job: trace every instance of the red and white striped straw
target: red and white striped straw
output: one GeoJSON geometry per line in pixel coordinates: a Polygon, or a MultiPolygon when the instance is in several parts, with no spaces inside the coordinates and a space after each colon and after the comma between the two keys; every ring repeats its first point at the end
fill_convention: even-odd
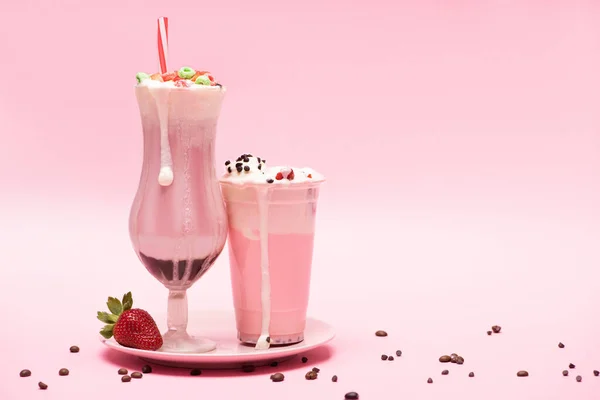
{"type": "Polygon", "coordinates": [[[167,73],[168,49],[168,17],[159,17],[158,20],[158,42],[159,64],[161,73],[167,73]]]}

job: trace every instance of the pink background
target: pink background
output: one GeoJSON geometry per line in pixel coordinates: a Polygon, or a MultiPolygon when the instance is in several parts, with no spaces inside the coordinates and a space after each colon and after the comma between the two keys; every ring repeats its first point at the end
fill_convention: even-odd
{"type": "MultiPolygon", "coordinates": [[[[153,398],[238,398],[259,393],[262,399],[341,398],[349,390],[359,391],[362,399],[412,398],[425,399],[599,399],[600,381],[591,371],[600,368],[599,278],[600,202],[600,5],[593,1],[324,1],[224,0],[208,2],[31,0],[2,2],[0,32],[0,144],[2,277],[0,295],[3,312],[0,339],[0,399],[105,399],[147,395],[153,398]],[[128,239],[127,218],[141,168],[141,127],[132,87],[136,71],[156,71],[156,16],[169,16],[171,66],[192,65],[211,70],[229,89],[220,124],[217,155],[219,162],[241,152],[253,152],[275,163],[311,165],[330,178],[322,192],[309,314],[335,324],[338,335],[329,347],[309,354],[323,372],[317,382],[304,381],[305,367],[296,360],[284,368],[287,381],[276,386],[268,380],[272,368],[241,376],[213,372],[193,380],[157,367],[155,374],[134,385],[122,385],[114,375],[118,366],[139,367],[139,361],[107,353],[98,341],[95,311],[103,308],[106,296],[132,290],[137,304],[155,313],[164,310],[167,292],[139,264],[128,239]],[[467,362],[441,378],[438,356],[454,351],[464,356],[467,362]],[[393,362],[382,362],[378,356],[400,349],[405,355],[393,362]],[[493,323],[503,326],[502,334],[488,338],[485,333],[493,323]],[[56,375],[62,366],[73,370],[67,384],[56,375]],[[570,361],[578,366],[567,379],[560,375],[570,361]],[[31,368],[35,376],[26,380],[17,376],[20,369],[31,368]],[[68,351],[70,344],[79,344],[83,351],[74,358],[68,351]],[[35,384],[42,378],[51,388],[40,394],[35,384]],[[517,380],[515,372],[527,368],[531,377],[517,380]],[[373,335],[378,328],[390,332],[384,340],[373,335]]],[[[225,251],[209,274],[190,290],[191,309],[231,309],[228,262],[225,251]]]]}

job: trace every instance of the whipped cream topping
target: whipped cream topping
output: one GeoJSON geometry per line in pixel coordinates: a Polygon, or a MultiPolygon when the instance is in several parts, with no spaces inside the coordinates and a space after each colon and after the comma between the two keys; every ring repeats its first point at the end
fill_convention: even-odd
{"type": "Polygon", "coordinates": [[[200,85],[196,84],[190,80],[181,80],[177,82],[184,82],[178,86],[175,81],[161,81],[150,79],[145,79],[137,84],[138,87],[159,88],[166,88],[175,89],[180,88],[192,90],[223,90],[224,88],[220,84],[212,86],[208,85],[200,85]]]}
{"type": "Polygon", "coordinates": [[[321,182],[325,179],[323,175],[310,168],[306,167],[301,168],[286,166],[275,166],[271,167],[267,166],[266,160],[249,154],[243,154],[234,161],[230,160],[225,162],[226,173],[219,180],[226,182],[237,184],[263,184],[288,185],[299,184],[309,182],[321,182]]]}

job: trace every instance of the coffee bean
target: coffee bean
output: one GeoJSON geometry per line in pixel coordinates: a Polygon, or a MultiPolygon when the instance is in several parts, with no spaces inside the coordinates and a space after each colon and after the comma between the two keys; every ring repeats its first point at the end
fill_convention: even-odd
{"type": "Polygon", "coordinates": [[[569,366],[570,369],[574,369],[576,366],[574,364],[570,363],[569,366]]]}
{"type": "Polygon", "coordinates": [[[200,373],[202,373],[200,369],[195,368],[190,371],[190,375],[193,376],[198,376],[202,374],[200,373]]]}
{"type": "Polygon", "coordinates": [[[266,341],[268,343],[272,342],[271,341],[271,340],[270,336],[267,336],[266,341]]]}
{"type": "Polygon", "coordinates": [[[558,345],[558,347],[562,349],[563,348],[566,346],[561,342],[559,342],[558,345]]]}
{"type": "Polygon", "coordinates": [[[388,359],[388,361],[393,361],[394,359],[394,357],[393,356],[389,356],[388,359]]]}
{"type": "Polygon", "coordinates": [[[118,371],[119,376],[120,375],[124,375],[128,374],[128,370],[124,368],[120,368],[118,371]]]}
{"type": "Polygon", "coordinates": [[[338,379],[337,375],[333,375],[331,379],[333,383],[334,382],[337,382],[338,380],[338,379]]]}
{"type": "Polygon", "coordinates": [[[317,373],[311,370],[305,374],[305,378],[308,380],[313,380],[317,379],[318,375],[317,373]]]}
{"type": "Polygon", "coordinates": [[[244,171],[248,172],[249,170],[250,172],[250,168],[247,164],[245,167],[244,165],[244,171]]]}
{"type": "Polygon", "coordinates": [[[439,358],[439,362],[444,363],[450,362],[451,361],[451,357],[447,355],[444,355],[439,358]]]}
{"type": "Polygon", "coordinates": [[[312,370],[313,372],[318,373],[320,372],[320,369],[316,367],[315,366],[312,370]]]}
{"type": "Polygon", "coordinates": [[[278,366],[278,362],[275,361],[270,364],[272,368],[273,367],[277,367],[278,366]]]}
{"type": "Polygon", "coordinates": [[[307,357],[302,357],[301,361],[303,362],[301,363],[305,363],[309,360],[308,359],[307,357]]]}
{"type": "Polygon", "coordinates": [[[387,332],[386,332],[382,330],[379,330],[375,332],[375,335],[379,337],[384,337],[388,336],[387,332]]]}
{"type": "Polygon", "coordinates": [[[359,398],[359,394],[356,392],[349,392],[345,394],[345,399],[348,400],[358,400],[359,398]]]}
{"type": "Polygon", "coordinates": [[[563,376],[568,376],[569,373],[568,370],[563,370],[562,373],[563,376]]]}
{"type": "Polygon", "coordinates": [[[500,333],[501,329],[501,327],[497,325],[493,325],[495,326],[492,326],[492,329],[493,333],[500,333]]]}
{"type": "Polygon", "coordinates": [[[474,375],[475,377],[474,372],[470,372],[468,376],[470,377],[474,377],[474,375]]]}
{"type": "Polygon", "coordinates": [[[48,385],[42,382],[39,382],[38,385],[40,389],[45,390],[48,388],[48,385]]]}
{"type": "Polygon", "coordinates": [[[131,381],[131,377],[128,375],[124,375],[123,377],[122,375],[121,381],[124,382],[129,382],[131,381]]]}
{"type": "Polygon", "coordinates": [[[443,375],[448,375],[449,373],[449,371],[448,370],[444,370],[440,373],[443,375]]]}
{"type": "Polygon", "coordinates": [[[396,356],[398,356],[398,357],[402,356],[402,352],[401,350],[397,350],[396,352],[396,356]]]}
{"type": "Polygon", "coordinates": [[[487,331],[487,335],[489,336],[492,335],[492,331],[487,331]]]}
{"type": "Polygon", "coordinates": [[[582,380],[582,378],[579,374],[577,377],[576,375],[576,380],[577,382],[581,382],[582,380]]]}
{"type": "Polygon", "coordinates": [[[270,379],[274,382],[282,382],[284,379],[284,375],[281,373],[276,373],[272,375],[271,375],[270,379]]]}
{"type": "Polygon", "coordinates": [[[228,160],[225,162],[225,166],[228,166],[231,162],[232,161],[228,160]]]}
{"type": "Polygon", "coordinates": [[[20,377],[27,377],[31,376],[31,371],[27,369],[25,369],[20,371],[20,377]]]}
{"type": "Polygon", "coordinates": [[[131,374],[131,378],[136,379],[140,379],[144,376],[143,375],[141,372],[134,372],[131,374]]]}
{"type": "Polygon", "coordinates": [[[600,371],[596,370],[593,371],[594,376],[598,377],[600,375],[600,371]]]}
{"type": "Polygon", "coordinates": [[[59,370],[59,375],[61,376],[65,376],[69,375],[69,370],[65,368],[63,368],[59,370]]]}
{"type": "Polygon", "coordinates": [[[464,362],[464,358],[462,356],[458,356],[456,363],[459,365],[462,365],[464,362]]]}
{"type": "Polygon", "coordinates": [[[456,363],[458,359],[458,355],[454,353],[453,352],[450,356],[450,362],[452,363],[456,363]]]}
{"type": "Polygon", "coordinates": [[[269,183],[270,184],[274,182],[274,180],[270,178],[266,180],[268,184],[269,183]]]}
{"type": "Polygon", "coordinates": [[[255,366],[251,365],[246,365],[242,367],[242,371],[246,373],[250,373],[255,371],[255,366]]]}
{"type": "Polygon", "coordinates": [[[70,352],[73,353],[78,353],[80,350],[81,349],[77,346],[71,346],[70,348],[70,352]]]}
{"type": "Polygon", "coordinates": [[[430,383],[434,383],[433,382],[432,378],[428,378],[427,383],[432,384],[430,383]]]}
{"type": "Polygon", "coordinates": [[[144,365],[142,368],[142,372],[145,374],[150,373],[152,373],[152,367],[149,365],[144,365]]]}
{"type": "Polygon", "coordinates": [[[387,360],[388,358],[388,356],[384,354],[381,355],[381,360],[387,360]]]}
{"type": "Polygon", "coordinates": [[[529,376],[528,372],[524,370],[520,370],[522,371],[518,371],[517,374],[518,377],[525,377],[529,376]]]}

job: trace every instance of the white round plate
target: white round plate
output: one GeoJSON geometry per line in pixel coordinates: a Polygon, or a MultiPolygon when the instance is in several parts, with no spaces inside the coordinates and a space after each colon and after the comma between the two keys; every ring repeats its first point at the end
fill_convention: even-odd
{"type": "MultiPolygon", "coordinates": [[[[178,353],[162,351],[152,351],[135,349],[121,346],[112,338],[108,340],[100,337],[102,342],[111,349],[138,357],[150,362],[161,365],[177,367],[215,369],[239,368],[245,365],[261,366],[269,364],[274,361],[282,362],[296,355],[321,346],[332,340],[335,335],[333,327],[325,322],[312,318],[307,318],[304,336],[304,341],[292,345],[272,347],[266,350],[255,350],[253,346],[242,344],[237,338],[234,313],[227,311],[198,311],[189,313],[188,332],[192,335],[207,338],[217,342],[217,349],[206,353],[178,353]]],[[[166,328],[162,322],[167,320],[165,315],[156,315],[155,319],[160,330],[164,332],[166,328]]]]}

